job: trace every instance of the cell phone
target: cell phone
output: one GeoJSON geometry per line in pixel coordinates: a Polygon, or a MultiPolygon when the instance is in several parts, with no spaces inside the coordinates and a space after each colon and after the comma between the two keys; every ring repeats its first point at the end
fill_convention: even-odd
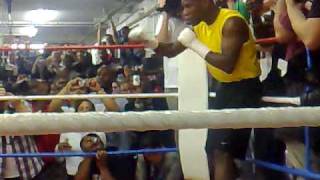
{"type": "Polygon", "coordinates": [[[141,82],[140,78],[140,75],[133,75],[133,85],[136,86],[140,86],[140,80],[141,82]]]}

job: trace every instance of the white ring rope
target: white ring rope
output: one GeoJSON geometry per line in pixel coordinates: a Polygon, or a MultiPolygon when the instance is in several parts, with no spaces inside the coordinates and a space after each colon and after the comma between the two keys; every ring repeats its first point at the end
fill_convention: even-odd
{"type": "Polygon", "coordinates": [[[63,100],[68,99],[68,100],[85,99],[94,99],[113,98],[157,98],[174,97],[178,97],[178,93],[145,93],[141,94],[91,94],[85,95],[81,94],[73,95],[46,95],[38,96],[40,95],[34,96],[0,96],[0,101],[17,100],[48,100],[59,99],[63,100]]]}
{"type": "MultiPolygon", "coordinates": [[[[33,96],[0,96],[0,101],[17,100],[50,100],[57,99],[64,100],[69,99],[67,100],[86,99],[93,99],[114,98],[159,98],[174,97],[178,97],[179,93],[144,93],[140,94],[91,94],[85,95],[81,94],[75,95],[45,95],[39,96],[41,95],[33,96]]],[[[263,101],[273,103],[286,104],[301,105],[300,98],[298,97],[271,97],[267,96],[262,98],[263,101]]],[[[209,97],[213,97],[212,98],[216,97],[216,93],[212,92],[210,94],[209,92],[209,97]]]]}
{"type": "Polygon", "coordinates": [[[136,131],[178,129],[195,129],[210,128],[214,129],[229,128],[237,129],[244,128],[268,128],[297,127],[308,126],[313,127],[320,126],[320,107],[310,107],[290,108],[271,108],[249,109],[216,110],[187,112],[169,111],[132,112],[122,113],[99,113],[95,112],[89,113],[28,113],[6,114],[0,115],[0,136],[13,135],[29,135],[52,134],[57,134],[69,132],[114,132],[130,130],[136,131]]]}

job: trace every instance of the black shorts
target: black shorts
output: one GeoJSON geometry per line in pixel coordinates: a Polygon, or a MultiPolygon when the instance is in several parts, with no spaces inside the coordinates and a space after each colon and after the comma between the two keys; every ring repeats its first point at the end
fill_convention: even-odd
{"type": "MultiPolygon", "coordinates": [[[[210,104],[210,108],[215,109],[238,108],[256,108],[260,107],[261,101],[262,91],[261,84],[258,78],[243,80],[239,82],[225,83],[220,83],[215,87],[216,91],[216,98],[211,100],[210,104]]],[[[249,138],[250,138],[251,129],[209,129],[208,132],[208,136],[206,144],[206,152],[211,156],[214,150],[218,150],[229,153],[236,158],[244,158],[245,156],[249,138]]]]}

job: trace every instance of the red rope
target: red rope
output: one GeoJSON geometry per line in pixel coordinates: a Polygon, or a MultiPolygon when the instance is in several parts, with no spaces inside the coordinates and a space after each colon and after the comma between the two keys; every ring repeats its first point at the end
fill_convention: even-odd
{"type": "Polygon", "coordinates": [[[258,44],[273,44],[277,42],[277,39],[274,37],[269,38],[257,39],[256,42],[258,44]]]}
{"type": "MultiPolygon", "coordinates": [[[[84,45],[66,46],[49,46],[42,48],[45,50],[55,51],[68,50],[82,50],[95,49],[99,50],[110,49],[129,49],[144,48],[144,45],[142,44],[129,44],[127,45],[102,45],[98,46],[92,45],[84,45]]],[[[277,39],[274,37],[269,38],[257,39],[256,42],[258,44],[272,44],[277,42],[277,39]]],[[[25,48],[19,49],[20,48],[15,49],[8,47],[0,47],[0,51],[3,52],[13,51],[24,50],[30,51],[31,50],[40,50],[38,49],[29,48],[25,48]]]]}
{"type": "MultiPolygon", "coordinates": [[[[81,46],[83,45],[69,46],[49,46],[42,48],[45,50],[57,51],[62,50],[81,50],[96,49],[100,50],[107,49],[132,49],[139,48],[143,48],[145,47],[141,44],[131,44],[127,45],[107,45],[99,46],[91,45],[87,45],[81,46]]],[[[18,49],[20,48],[15,49],[8,47],[0,47],[0,51],[7,51],[26,50],[41,50],[39,49],[30,48],[26,48],[18,49]]]]}

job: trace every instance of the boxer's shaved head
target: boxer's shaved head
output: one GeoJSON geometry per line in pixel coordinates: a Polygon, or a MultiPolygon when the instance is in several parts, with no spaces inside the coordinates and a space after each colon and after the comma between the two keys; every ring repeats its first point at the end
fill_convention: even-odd
{"type": "Polygon", "coordinates": [[[191,25],[195,25],[199,23],[206,18],[207,15],[210,10],[214,5],[213,0],[181,0],[181,2],[183,9],[183,17],[186,22],[191,25]]]}

